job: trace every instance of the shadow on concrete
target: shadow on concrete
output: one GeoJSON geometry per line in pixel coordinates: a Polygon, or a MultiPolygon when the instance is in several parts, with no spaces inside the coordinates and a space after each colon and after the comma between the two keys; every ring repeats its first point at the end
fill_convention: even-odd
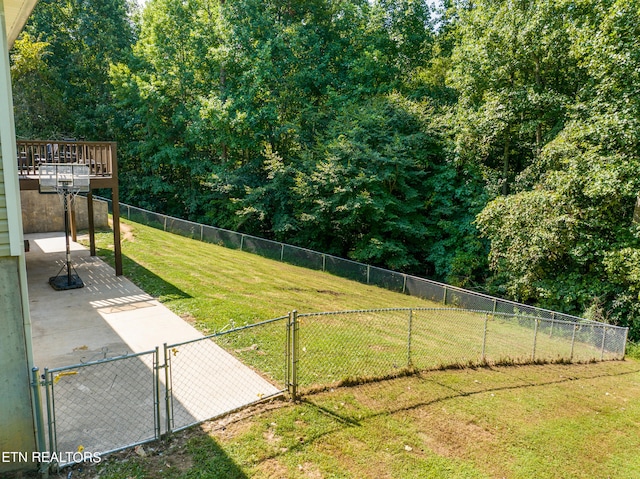
{"type": "MultiPolygon", "coordinates": [[[[147,293],[156,298],[171,299],[188,299],[193,297],[188,294],[138,263],[123,253],[122,255],[123,265],[123,270],[126,276],[136,277],[136,284],[147,293]]],[[[96,248],[96,255],[108,264],[113,268],[115,263],[113,250],[105,248],[96,248]]]]}
{"type": "MultiPolygon", "coordinates": [[[[56,274],[65,261],[64,233],[27,236],[31,244],[27,260],[34,363],[42,369],[48,368],[50,407],[48,416],[55,425],[49,447],[60,452],[107,452],[154,439],[168,430],[187,426],[225,413],[277,393],[278,389],[203,335],[125,277],[116,277],[113,268],[76,243],[72,244],[72,260],[75,269],[85,284],[83,288],[56,292],[48,283],[49,277],[56,274]],[[180,344],[186,342],[190,345],[175,347],[173,377],[166,375],[163,344],[180,344]],[[177,418],[175,424],[166,424],[167,415],[177,418]],[[173,390],[168,393],[165,384],[174,384],[173,390]]],[[[159,294],[189,297],[184,292],[147,271],[148,278],[160,288],[159,294]]]]}

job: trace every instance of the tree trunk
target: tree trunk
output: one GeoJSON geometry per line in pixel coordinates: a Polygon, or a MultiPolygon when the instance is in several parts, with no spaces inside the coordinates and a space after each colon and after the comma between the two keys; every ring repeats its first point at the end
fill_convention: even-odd
{"type": "Polygon", "coordinates": [[[505,139],[504,149],[503,154],[503,178],[502,193],[505,197],[509,191],[508,179],[509,171],[509,159],[510,141],[510,137],[508,134],[505,139]]]}

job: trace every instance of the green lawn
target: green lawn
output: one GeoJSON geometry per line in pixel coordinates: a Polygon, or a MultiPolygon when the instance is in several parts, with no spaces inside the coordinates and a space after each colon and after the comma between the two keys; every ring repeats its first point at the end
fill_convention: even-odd
{"type": "Polygon", "coordinates": [[[587,479],[599,478],[636,479],[640,473],[640,362],[628,360],[587,364],[518,366],[437,371],[349,388],[339,388],[305,397],[301,402],[273,401],[179,433],[166,442],[144,446],[144,452],[128,451],[110,456],[99,468],[73,466],[73,479],[131,479],[334,478],[395,478],[399,479],[430,478],[587,479]]]}
{"type": "MultiPolygon", "coordinates": [[[[461,365],[528,363],[533,357],[534,331],[531,320],[466,312],[320,272],[290,265],[251,254],[193,240],[134,223],[123,221],[124,272],[144,289],[207,334],[285,315],[294,309],[301,313],[299,379],[300,386],[314,388],[361,379],[393,376],[416,369],[422,370],[461,365]],[[408,307],[424,309],[411,311],[382,311],[303,317],[311,312],[408,307]],[[411,319],[411,336],[407,327],[411,319]]],[[[248,364],[268,374],[281,385],[284,379],[285,320],[222,337],[218,341],[248,364]]],[[[536,337],[535,359],[539,361],[563,361],[571,356],[571,332],[558,325],[554,332],[542,329],[536,337]]],[[[573,350],[573,359],[588,360],[600,357],[600,351],[587,343],[576,341],[573,350]]],[[[101,254],[110,255],[110,232],[97,236],[101,254]]]]}
{"type": "MultiPolygon", "coordinates": [[[[121,220],[125,234],[122,242],[124,274],[148,293],[156,297],[176,313],[194,322],[199,329],[205,333],[256,322],[285,315],[290,311],[309,312],[401,307],[440,307],[440,305],[372,286],[368,286],[323,272],[310,270],[267,259],[251,254],[189,239],[135,223],[121,220]]],[[[112,261],[112,232],[96,234],[98,254],[112,261]]]]}
{"type": "MultiPolygon", "coordinates": [[[[628,360],[589,364],[559,364],[434,371],[351,388],[337,388],[306,396],[298,403],[276,402],[183,432],[162,445],[147,446],[145,458],[132,452],[115,455],[97,470],[74,471],[74,477],[129,478],[237,478],[252,477],[348,478],[495,477],[522,478],[640,477],[640,362],[628,360]]],[[[294,309],[303,312],[399,307],[442,307],[435,304],[317,272],[194,241],[127,222],[128,238],[123,244],[125,274],[206,333],[276,317],[294,309]]],[[[358,368],[369,367],[391,356],[392,368],[408,360],[406,348],[408,317],[404,311],[386,315],[376,313],[301,318],[301,381],[308,386],[339,380],[346,361],[355,361],[358,368]],[[313,377],[314,364],[324,364],[320,377],[313,377]],[[331,360],[327,355],[340,345],[331,360]]],[[[416,313],[413,322],[411,361],[421,367],[419,362],[452,356],[462,364],[479,354],[478,341],[484,333],[484,315],[449,311],[416,313]]],[[[225,339],[237,355],[268,370],[277,366],[279,342],[273,338],[283,333],[274,322],[262,331],[257,327],[225,339]]],[[[525,344],[517,355],[530,356],[532,328],[490,317],[486,355],[504,356],[499,349],[508,346],[507,340],[525,344]]],[[[536,346],[542,351],[567,338],[546,330],[536,346]]],[[[100,253],[109,256],[109,233],[99,235],[100,253]]]]}

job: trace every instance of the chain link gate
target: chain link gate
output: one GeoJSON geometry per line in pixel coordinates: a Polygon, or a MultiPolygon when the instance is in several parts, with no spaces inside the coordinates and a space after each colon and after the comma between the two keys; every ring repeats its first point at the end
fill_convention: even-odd
{"type": "Polygon", "coordinates": [[[286,388],[287,315],[278,318],[181,343],[166,345],[151,351],[47,370],[39,377],[35,368],[32,386],[36,397],[40,396],[40,386],[44,391],[42,422],[47,424],[46,438],[39,437],[40,448],[45,448],[52,463],[62,466],[84,461],[88,454],[105,454],[157,440],[171,433],[281,394],[286,388]]]}
{"type": "Polygon", "coordinates": [[[166,432],[174,432],[280,394],[285,390],[285,373],[284,369],[286,349],[286,316],[219,333],[199,339],[163,346],[166,367],[166,432]]]}
{"type": "Polygon", "coordinates": [[[158,380],[158,354],[156,350],[54,369],[45,369],[43,374],[46,402],[45,413],[48,425],[48,450],[58,456],[53,458],[61,466],[78,461],[78,453],[87,452],[104,454],[157,439],[160,435],[160,425],[158,416],[160,387],[158,380]]]}
{"type": "Polygon", "coordinates": [[[44,418],[48,425],[48,440],[39,437],[39,444],[57,455],[55,462],[62,466],[83,460],[82,451],[104,454],[159,439],[163,436],[288,391],[293,399],[318,389],[367,382],[446,367],[475,366],[490,364],[524,364],[539,361],[596,361],[623,358],[628,329],[594,322],[574,322],[492,311],[475,311],[452,308],[391,308],[387,309],[298,314],[295,310],[288,315],[185,342],[167,345],[151,351],[54,369],[46,369],[40,378],[34,369],[33,385],[36,398],[42,385],[45,392],[44,418]]]}

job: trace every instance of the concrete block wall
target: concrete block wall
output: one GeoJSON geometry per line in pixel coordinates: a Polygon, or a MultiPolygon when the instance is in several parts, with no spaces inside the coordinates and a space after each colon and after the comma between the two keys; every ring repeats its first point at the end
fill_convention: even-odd
{"type": "MultiPolygon", "coordinates": [[[[58,194],[41,194],[37,191],[21,191],[22,217],[24,233],[38,233],[64,231],[64,209],[62,199],[58,194]]],[[[75,207],[77,226],[77,230],[88,229],[88,221],[87,198],[78,195],[75,199],[75,207]]],[[[108,207],[106,202],[94,199],[94,223],[96,229],[108,228],[108,207]]]]}

